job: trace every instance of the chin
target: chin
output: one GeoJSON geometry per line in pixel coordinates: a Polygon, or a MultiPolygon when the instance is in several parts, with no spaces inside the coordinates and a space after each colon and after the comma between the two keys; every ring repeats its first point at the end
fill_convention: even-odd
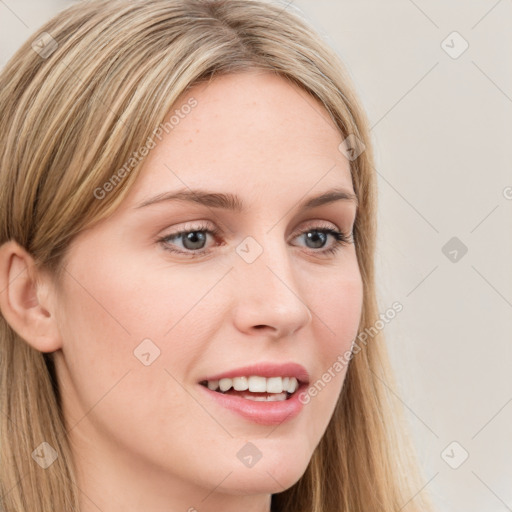
{"type": "Polygon", "coordinates": [[[293,470],[284,466],[278,471],[271,471],[262,467],[257,473],[254,468],[243,472],[239,471],[230,475],[217,490],[223,488],[223,492],[233,495],[246,495],[269,494],[274,494],[283,492],[293,486],[300,478],[303,474],[306,468],[301,471],[293,470]]]}

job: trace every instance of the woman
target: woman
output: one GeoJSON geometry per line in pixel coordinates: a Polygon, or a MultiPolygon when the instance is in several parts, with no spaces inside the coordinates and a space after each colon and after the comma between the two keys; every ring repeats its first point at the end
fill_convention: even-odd
{"type": "Polygon", "coordinates": [[[378,321],[374,279],[376,196],[371,144],[366,118],[339,60],[303,20],[282,5],[241,0],[94,0],[74,5],[51,20],[13,56],[0,77],[1,141],[0,298],[1,320],[1,487],[5,512],[122,510],[167,511],[427,511],[400,417],[385,388],[393,383],[380,332],[361,338],[378,321]]]}

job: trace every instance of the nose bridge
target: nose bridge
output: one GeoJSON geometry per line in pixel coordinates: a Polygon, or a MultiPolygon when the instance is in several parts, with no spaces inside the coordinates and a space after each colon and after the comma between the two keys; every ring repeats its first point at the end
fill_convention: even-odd
{"type": "Polygon", "coordinates": [[[283,334],[293,332],[311,320],[311,313],[307,305],[306,300],[298,286],[289,247],[282,237],[277,235],[278,229],[269,234],[258,235],[258,239],[248,236],[237,249],[239,258],[235,265],[237,280],[237,320],[244,329],[264,325],[275,328],[283,334]]]}
{"type": "Polygon", "coordinates": [[[277,237],[275,233],[264,235],[260,235],[257,240],[251,237],[247,240],[246,245],[253,253],[253,257],[258,256],[252,261],[241,256],[243,262],[239,262],[239,271],[255,289],[262,290],[267,294],[271,292],[276,296],[286,296],[300,293],[294,284],[295,278],[291,264],[289,250],[285,241],[277,237]]]}

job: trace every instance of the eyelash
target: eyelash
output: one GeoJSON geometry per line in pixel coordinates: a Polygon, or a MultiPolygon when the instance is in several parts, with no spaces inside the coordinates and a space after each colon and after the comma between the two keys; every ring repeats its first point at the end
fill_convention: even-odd
{"type": "MultiPolygon", "coordinates": [[[[183,251],[174,249],[168,243],[169,239],[178,239],[182,236],[191,233],[203,232],[212,235],[214,239],[217,239],[221,233],[219,229],[215,228],[211,229],[210,226],[203,224],[192,229],[184,230],[174,233],[169,234],[157,239],[157,243],[160,243],[164,249],[170,252],[184,255],[190,258],[196,258],[207,254],[212,250],[208,249],[204,249],[183,251]]],[[[353,243],[352,237],[343,231],[339,231],[330,227],[314,226],[306,229],[298,233],[295,238],[310,232],[320,232],[334,236],[334,244],[329,249],[319,250],[310,249],[315,253],[323,255],[335,254],[344,246],[353,243]]]]}

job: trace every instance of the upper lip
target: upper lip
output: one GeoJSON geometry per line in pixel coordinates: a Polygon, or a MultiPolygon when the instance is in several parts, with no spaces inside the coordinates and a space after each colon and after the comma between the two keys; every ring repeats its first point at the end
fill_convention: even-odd
{"type": "Polygon", "coordinates": [[[213,375],[207,376],[201,379],[200,382],[207,381],[219,380],[222,378],[231,378],[245,376],[280,377],[294,377],[302,384],[309,384],[309,375],[305,367],[297,363],[291,362],[282,363],[268,362],[261,362],[253,365],[237,368],[213,375]]]}

